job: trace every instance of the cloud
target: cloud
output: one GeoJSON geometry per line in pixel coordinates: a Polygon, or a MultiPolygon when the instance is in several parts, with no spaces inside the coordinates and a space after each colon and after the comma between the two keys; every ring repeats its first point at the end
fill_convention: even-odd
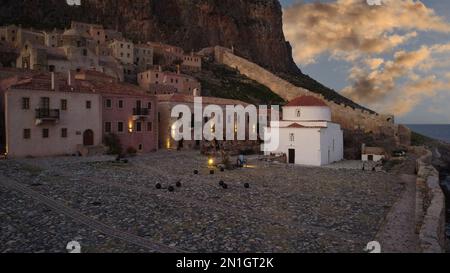
{"type": "Polygon", "coordinates": [[[317,56],[324,53],[328,53],[337,58],[342,58],[348,60],[354,59],[361,54],[378,54],[389,51],[405,43],[418,35],[417,31],[432,31],[450,33],[450,24],[446,22],[432,10],[419,1],[405,0],[384,0],[382,6],[369,6],[365,0],[340,0],[330,3],[299,3],[284,10],[284,29],[286,37],[293,45],[294,58],[298,63],[307,64],[314,62],[317,56]]]}
{"type": "Polygon", "coordinates": [[[284,10],[284,28],[286,37],[292,42],[294,58],[300,64],[306,65],[315,62],[316,57],[327,53],[333,58],[351,63],[352,67],[349,71],[348,79],[350,84],[341,91],[342,94],[377,111],[399,115],[405,115],[425,99],[434,96],[439,92],[450,90],[450,77],[443,72],[438,76],[438,68],[447,71],[450,66],[450,44],[438,44],[424,45],[412,50],[399,49],[424,32],[429,31],[450,34],[450,24],[420,1],[406,0],[384,0],[382,6],[369,6],[366,0],[338,0],[330,3],[299,3],[284,10]]]}
{"type": "Polygon", "coordinates": [[[368,59],[361,63],[357,63],[349,72],[349,79],[353,84],[341,90],[344,95],[359,102],[373,107],[377,110],[383,112],[392,113],[400,116],[408,113],[424,99],[436,95],[438,92],[450,90],[450,79],[445,76],[439,77],[433,74],[429,75],[423,75],[423,64],[429,64],[427,71],[436,68],[431,64],[439,64],[439,60],[436,56],[442,53],[442,48],[448,48],[444,43],[443,45],[423,46],[419,49],[414,51],[398,51],[393,54],[393,60],[388,61],[376,59],[368,59]]]}

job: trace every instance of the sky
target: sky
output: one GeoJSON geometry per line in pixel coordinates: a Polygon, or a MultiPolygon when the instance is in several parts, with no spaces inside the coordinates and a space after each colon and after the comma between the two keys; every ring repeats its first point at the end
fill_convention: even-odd
{"type": "Polygon", "coordinates": [[[366,0],[306,0],[302,1],[292,0],[280,0],[283,7],[284,30],[286,39],[292,44],[294,59],[304,73],[357,102],[381,113],[395,114],[398,123],[421,124],[450,124],[450,0],[381,0],[382,6],[369,6],[366,0]]]}

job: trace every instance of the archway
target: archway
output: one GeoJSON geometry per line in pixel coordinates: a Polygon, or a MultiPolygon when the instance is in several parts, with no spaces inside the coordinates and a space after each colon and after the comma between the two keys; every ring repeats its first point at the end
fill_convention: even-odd
{"type": "Polygon", "coordinates": [[[89,130],[84,131],[83,136],[83,145],[86,146],[93,146],[94,144],[94,132],[92,130],[88,129],[89,130]]]}

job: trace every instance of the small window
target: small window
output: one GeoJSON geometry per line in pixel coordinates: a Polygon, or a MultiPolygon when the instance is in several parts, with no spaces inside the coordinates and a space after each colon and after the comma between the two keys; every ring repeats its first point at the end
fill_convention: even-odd
{"type": "Polygon", "coordinates": [[[106,99],[105,105],[106,103],[106,108],[112,108],[112,100],[110,99],[106,99]]]}
{"type": "Polygon", "coordinates": [[[118,132],[121,133],[124,131],[124,123],[122,122],[118,122],[117,126],[118,125],[117,129],[118,127],[118,132]]]}
{"type": "Polygon", "coordinates": [[[31,129],[24,129],[23,132],[23,138],[26,139],[30,139],[31,137],[31,129]]]}
{"type": "Polygon", "coordinates": [[[86,109],[91,109],[92,106],[91,101],[86,101],[86,109]]]}
{"type": "Polygon", "coordinates": [[[61,102],[61,110],[66,111],[67,109],[67,100],[66,99],[62,99],[61,102]]]}
{"type": "Polygon", "coordinates": [[[118,106],[119,108],[123,108],[124,106],[123,100],[119,100],[118,102],[118,106]]]}
{"type": "Polygon", "coordinates": [[[67,138],[68,134],[68,132],[67,128],[62,128],[61,131],[61,138],[67,138]]]}
{"type": "Polygon", "coordinates": [[[292,133],[290,135],[290,141],[293,142],[295,141],[295,135],[296,134],[292,133]]]}
{"type": "Polygon", "coordinates": [[[143,150],[143,145],[141,144],[138,145],[138,150],[141,151],[143,150]]]}
{"type": "Polygon", "coordinates": [[[141,132],[142,130],[142,123],[140,122],[136,122],[136,130],[137,132],[141,132]]]}
{"type": "Polygon", "coordinates": [[[30,108],[30,98],[28,98],[24,97],[23,99],[22,97],[22,109],[25,110],[29,110],[30,108]]]}
{"type": "Polygon", "coordinates": [[[45,128],[43,129],[42,130],[42,137],[45,138],[49,138],[49,129],[45,128]]]}
{"type": "Polygon", "coordinates": [[[106,133],[110,133],[112,132],[111,123],[112,122],[105,122],[105,131],[106,133]]]}
{"type": "Polygon", "coordinates": [[[148,105],[148,110],[151,111],[152,107],[152,103],[150,102],[149,101],[147,107],[148,105]]]}
{"type": "Polygon", "coordinates": [[[297,111],[297,117],[301,117],[301,111],[299,108],[297,111]]]}
{"type": "Polygon", "coordinates": [[[149,131],[149,132],[153,130],[152,123],[153,122],[148,122],[147,125],[147,131],[149,131]]]}

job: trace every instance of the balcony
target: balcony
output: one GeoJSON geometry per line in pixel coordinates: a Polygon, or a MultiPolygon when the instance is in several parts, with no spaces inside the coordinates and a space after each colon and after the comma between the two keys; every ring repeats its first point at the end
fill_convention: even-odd
{"type": "Polygon", "coordinates": [[[60,110],[58,109],[53,109],[39,108],[41,109],[36,109],[36,117],[35,115],[36,121],[36,125],[40,125],[44,123],[58,123],[58,122],[60,118],[60,110]]]}
{"type": "Polygon", "coordinates": [[[147,119],[150,115],[150,110],[146,108],[134,108],[133,111],[133,120],[138,120],[147,119]]]}

